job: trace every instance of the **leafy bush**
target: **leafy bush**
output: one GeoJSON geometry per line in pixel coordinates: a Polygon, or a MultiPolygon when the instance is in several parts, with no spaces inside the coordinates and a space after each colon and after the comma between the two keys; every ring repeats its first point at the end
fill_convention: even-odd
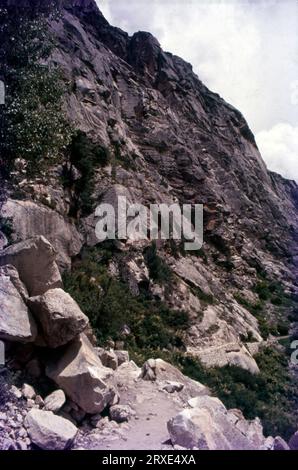
{"type": "Polygon", "coordinates": [[[92,212],[94,204],[93,198],[95,170],[101,166],[105,166],[109,161],[108,151],[90,140],[88,136],[83,131],[78,131],[73,137],[69,150],[71,163],[79,170],[81,176],[74,184],[75,192],[79,197],[78,207],[75,210],[80,209],[85,216],[92,212]]]}
{"type": "Polygon", "coordinates": [[[30,18],[25,15],[10,16],[6,10],[2,9],[0,13],[0,38],[1,46],[6,52],[3,56],[3,63],[4,79],[7,84],[6,91],[6,101],[4,106],[0,131],[0,170],[8,177],[17,158],[25,159],[27,163],[27,172],[31,174],[38,172],[57,161],[68,145],[72,131],[64,116],[62,105],[65,88],[59,68],[47,64],[53,45],[48,27],[48,20],[42,13],[30,18]]]}
{"type": "Polygon", "coordinates": [[[215,300],[212,294],[208,294],[202,291],[202,289],[196,286],[192,286],[191,289],[192,293],[201,300],[203,304],[207,305],[214,304],[215,302],[215,300]]]}
{"type": "Polygon", "coordinates": [[[258,323],[261,335],[264,339],[267,339],[270,333],[273,334],[278,334],[275,326],[269,325],[264,315],[262,302],[258,302],[254,304],[250,302],[243,297],[239,294],[235,294],[234,297],[240,305],[244,306],[258,321],[258,323]]]}
{"type": "Polygon", "coordinates": [[[143,295],[135,297],[131,294],[126,284],[109,276],[107,268],[107,264],[113,251],[104,247],[85,251],[81,260],[77,261],[72,272],[64,275],[65,289],[72,295],[89,318],[100,343],[104,343],[109,338],[116,340],[121,338],[121,330],[124,324],[129,326],[132,332],[127,341],[127,346],[133,349],[144,348],[170,348],[183,346],[183,332],[188,326],[188,313],[181,311],[173,311],[161,302],[147,298],[143,295]]]}
{"type": "Polygon", "coordinates": [[[255,292],[258,294],[260,299],[265,301],[270,299],[271,293],[269,289],[268,284],[266,281],[261,281],[256,285],[255,290],[255,292]]]}
{"type": "Polygon", "coordinates": [[[164,260],[158,255],[156,242],[153,242],[145,251],[145,260],[148,267],[150,276],[154,281],[162,283],[166,283],[170,281],[172,277],[172,273],[170,269],[164,260]]]}

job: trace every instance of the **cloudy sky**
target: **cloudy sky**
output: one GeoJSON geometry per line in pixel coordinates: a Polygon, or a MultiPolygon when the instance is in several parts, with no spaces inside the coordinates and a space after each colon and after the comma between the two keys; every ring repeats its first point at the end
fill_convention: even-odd
{"type": "Polygon", "coordinates": [[[177,54],[193,64],[194,70],[206,85],[236,107],[243,113],[255,135],[262,154],[269,168],[280,173],[289,178],[298,180],[298,0],[96,0],[101,10],[110,23],[123,29],[131,34],[140,30],[149,31],[157,37],[164,50],[177,54]]]}

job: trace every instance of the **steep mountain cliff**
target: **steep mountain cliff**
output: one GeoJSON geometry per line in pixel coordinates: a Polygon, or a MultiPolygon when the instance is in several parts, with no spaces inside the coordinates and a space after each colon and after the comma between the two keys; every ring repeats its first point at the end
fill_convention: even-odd
{"type": "Polygon", "coordinates": [[[198,358],[207,367],[237,366],[255,374],[262,373],[260,355],[269,346],[278,345],[278,339],[295,333],[298,262],[298,185],[267,170],[252,133],[241,113],[207,88],[184,60],[162,49],[157,39],[147,32],[138,32],[131,36],[107,22],[93,0],[30,1],[1,0],[0,4],[17,23],[19,16],[59,8],[60,14],[48,22],[55,46],[47,62],[60,69],[67,88],[64,97],[64,110],[74,130],[73,142],[61,156],[61,162],[31,177],[25,174],[21,160],[15,167],[12,180],[7,178],[3,185],[1,217],[3,229],[2,244],[25,240],[38,235],[46,237],[56,250],[60,271],[64,273],[65,287],[88,316],[101,345],[110,344],[130,349],[136,360],[164,354],[167,359],[186,357],[198,358]],[[102,201],[112,203],[116,208],[118,195],[126,196],[128,201],[147,205],[157,203],[204,204],[204,247],[197,252],[185,252],[182,243],[174,241],[159,241],[156,246],[150,242],[118,242],[99,245],[95,235],[94,207],[102,201]]]}

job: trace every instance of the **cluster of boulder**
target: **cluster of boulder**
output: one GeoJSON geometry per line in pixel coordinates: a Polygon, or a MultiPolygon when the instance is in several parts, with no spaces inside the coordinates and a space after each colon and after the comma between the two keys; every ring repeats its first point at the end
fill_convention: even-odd
{"type": "MultiPolygon", "coordinates": [[[[7,348],[18,343],[27,346],[27,351],[36,348],[43,348],[46,359],[43,364],[45,375],[59,386],[59,390],[45,400],[43,410],[32,409],[26,417],[25,424],[33,443],[43,448],[66,448],[72,443],[78,429],[71,422],[53,414],[61,409],[65,401],[64,392],[83,413],[95,414],[103,411],[106,407],[117,403],[117,393],[113,383],[112,370],[104,366],[95,349],[87,337],[90,333],[89,321],[72,297],[62,289],[62,280],[56,261],[56,253],[51,244],[41,235],[13,245],[0,252],[0,340],[4,341],[7,348]],[[45,443],[43,437],[49,429],[51,433],[45,443]]],[[[31,356],[29,362],[24,365],[36,375],[40,374],[39,358],[31,356]]],[[[33,400],[36,396],[35,392],[26,390],[26,399],[33,400]]],[[[21,363],[26,362],[24,351],[20,359],[21,363]]]]}
{"type": "Polygon", "coordinates": [[[10,246],[0,252],[0,340],[5,343],[9,369],[21,370],[23,383],[10,386],[10,399],[4,403],[0,399],[0,448],[24,450],[34,448],[51,450],[111,448],[112,441],[117,448],[196,449],[264,449],[286,450],[298,448],[298,432],[293,436],[288,444],[280,437],[265,437],[259,418],[248,422],[239,410],[227,410],[220,400],[211,396],[207,387],[186,377],[176,368],[160,359],[150,359],[140,368],[132,361],[126,351],[100,348],[95,346],[88,319],[71,296],[64,291],[61,277],[56,261],[56,253],[51,244],[42,236],[38,236],[10,246]],[[150,436],[150,427],[148,423],[153,420],[154,436],[150,436]]]}

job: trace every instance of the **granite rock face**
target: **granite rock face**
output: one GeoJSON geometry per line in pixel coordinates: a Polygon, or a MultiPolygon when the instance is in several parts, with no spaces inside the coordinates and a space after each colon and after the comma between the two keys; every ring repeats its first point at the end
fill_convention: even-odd
{"type": "MultiPolygon", "coordinates": [[[[298,197],[297,184],[267,170],[250,129],[241,113],[207,88],[184,60],[162,50],[156,38],[146,32],[137,32],[132,36],[108,24],[93,0],[55,0],[55,4],[61,9],[61,19],[50,24],[57,45],[51,59],[57,63],[72,86],[65,98],[68,117],[97,144],[108,151],[112,163],[96,170],[93,195],[95,203],[109,202],[117,209],[117,195],[125,196],[129,202],[145,204],[157,203],[204,204],[204,246],[201,258],[191,252],[171,254],[166,243],[159,246],[160,254],[176,275],[176,285],[165,293],[160,285],[152,281],[142,260],[145,243],[129,242],[125,245],[133,249],[115,269],[128,284],[134,296],[145,289],[177,310],[182,308],[189,313],[191,324],[184,342],[188,351],[198,356],[208,365],[236,364],[257,373],[257,366],[249,351],[258,351],[262,338],[257,320],[239,298],[249,295],[261,275],[281,283],[291,295],[297,295],[298,197]],[[249,338],[249,350],[245,344],[244,338],[249,338]]],[[[97,242],[95,234],[96,217],[77,215],[76,225],[70,222],[69,216],[72,200],[81,197],[71,191],[65,192],[57,177],[57,169],[44,181],[21,183],[28,199],[23,201],[8,200],[3,206],[3,213],[14,217],[20,239],[34,233],[45,235],[57,251],[57,261],[62,269],[70,268],[70,258],[79,252],[83,243],[93,247],[97,242]]],[[[2,0],[15,13],[19,7],[28,12],[32,6],[48,9],[53,2],[2,0]]]]}
{"type": "MultiPolygon", "coordinates": [[[[49,24],[56,45],[50,61],[60,66],[70,86],[65,96],[65,109],[71,122],[109,155],[108,163],[95,169],[92,185],[93,204],[110,203],[117,212],[118,196],[125,196],[129,203],[156,204],[204,204],[204,248],[198,252],[185,252],[181,243],[158,242],[158,255],[171,274],[165,284],[152,275],[146,254],[150,241],[119,241],[107,267],[110,277],[125,283],[133,296],[146,293],[146,299],[163,302],[173,310],[188,312],[189,324],[183,333],[183,343],[179,352],[197,356],[205,366],[238,366],[256,374],[260,371],[254,357],[269,337],[265,327],[271,326],[291,313],[283,306],[268,302],[260,315],[259,306],[261,298],[255,287],[262,281],[280,286],[287,295],[297,299],[298,249],[298,185],[267,170],[250,129],[241,113],[207,88],[184,60],[162,50],[158,40],[146,32],[137,32],[132,36],[108,24],[93,0],[0,0],[0,7],[7,7],[16,18],[37,7],[46,13],[54,3],[61,9],[61,17],[49,24]]],[[[16,173],[17,188],[9,188],[1,200],[0,217],[12,221],[12,239],[0,232],[0,294],[1,312],[0,338],[23,342],[35,340],[35,333],[30,328],[28,305],[41,325],[37,345],[43,339],[50,350],[43,350],[47,376],[61,388],[43,402],[52,411],[31,410],[26,419],[26,427],[32,443],[44,449],[64,449],[72,445],[77,431],[69,421],[81,422],[90,415],[99,428],[109,420],[98,415],[110,407],[110,416],[128,426],[135,416],[141,416],[141,423],[127,431],[127,445],[146,446],[148,421],[155,419],[151,445],[160,448],[170,437],[172,444],[191,449],[236,449],[287,448],[287,444],[278,437],[265,439],[260,420],[246,421],[239,410],[228,410],[205,386],[186,377],[174,366],[160,359],[149,359],[140,370],[125,353],[125,339],[134,333],[134,325],[122,325],[116,343],[112,339],[107,350],[95,349],[85,335],[86,317],[62,289],[61,271],[74,267],[82,247],[94,247],[98,242],[94,232],[98,217],[73,209],[82,196],[73,183],[81,178],[80,170],[66,160],[33,180],[16,173]],[[61,181],[63,170],[71,167],[72,180],[69,187],[61,181]],[[54,415],[51,411],[65,413],[67,420],[54,415]],[[156,407],[156,415],[152,418],[152,402],[156,407]],[[23,196],[17,199],[15,189],[23,196]]],[[[38,357],[30,357],[32,376],[42,375],[38,357]]],[[[297,432],[289,442],[289,448],[297,448],[297,432]]],[[[41,406],[43,399],[33,402],[33,397],[28,399],[30,406],[41,406]]]]}
{"type": "MultiPolygon", "coordinates": [[[[120,161],[111,174],[109,167],[97,171],[94,196],[96,202],[110,202],[116,207],[116,195],[125,195],[129,201],[148,205],[152,203],[204,203],[204,233],[207,262],[190,254],[175,261],[161,245],[161,254],[178,277],[176,286],[169,301],[172,307],[179,309],[181,303],[193,319],[186,342],[190,352],[204,358],[208,365],[217,365],[219,356],[223,357],[222,364],[237,364],[257,373],[257,366],[250,354],[241,344],[241,337],[252,336],[256,344],[262,340],[257,321],[250,312],[233,297],[235,293],[251,289],[258,280],[257,273],[263,272],[284,282],[292,293],[297,292],[296,277],[298,188],[296,184],[268,171],[257,148],[254,137],[241,113],[207,88],[194,73],[191,66],[180,58],[162,50],[157,40],[150,33],[138,32],[131,37],[122,31],[109,25],[93,2],[63,2],[63,16],[59,24],[53,25],[53,31],[62,46],[57,48],[54,55],[66,75],[74,84],[74,90],[67,98],[67,107],[70,118],[78,123],[79,127],[120,161]],[[212,314],[194,292],[199,290],[218,301],[212,314]],[[210,348],[213,354],[203,355],[202,351],[210,348]],[[233,344],[234,351],[226,352],[233,344]]],[[[135,259],[128,256],[126,266],[119,266],[132,291],[138,296],[139,282],[156,291],[158,287],[150,285],[148,274],[135,259]]],[[[85,238],[88,244],[94,245],[94,221],[92,216],[81,221],[85,238]]],[[[133,243],[135,250],[139,243],[133,243]]]]}

